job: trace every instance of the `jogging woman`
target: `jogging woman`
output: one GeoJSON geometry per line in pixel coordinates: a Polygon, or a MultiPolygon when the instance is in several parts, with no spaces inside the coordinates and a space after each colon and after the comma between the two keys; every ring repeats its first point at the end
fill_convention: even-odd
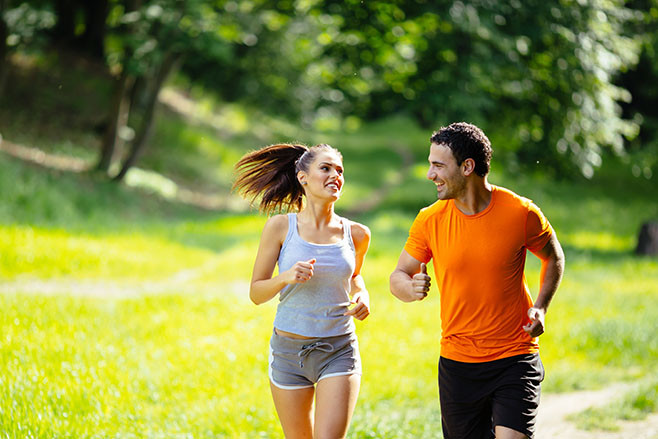
{"type": "Polygon", "coordinates": [[[252,202],[259,199],[259,210],[268,214],[284,211],[289,213],[272,215],[264,225],[250,285],[250,299],[258,305],[280,296],[270,343],[269,370],[270,385],[275,406],[286,438],[342,438],[346,436],[359,391],[361,375],[361,362],[353,318],[363,321],[369,314],[369,298],[361,271],[370,240],[370,230],[365,226],[339,216],[334,212],[334,205],[340,197],[344,182],[342,156],[338,150],[325,144],[310,147],[294,144],[275,144],[247,154],[236,165],[237,177],[233,188],[252,202]],[[278,275],[273,274],[278,263],[278,275]]]}

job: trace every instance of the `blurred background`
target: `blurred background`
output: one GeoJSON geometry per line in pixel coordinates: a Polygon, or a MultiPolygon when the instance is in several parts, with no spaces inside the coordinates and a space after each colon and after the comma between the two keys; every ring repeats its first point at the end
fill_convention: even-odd
{"type": "MultiPolygon", "coordinates": [[[[566,276],[548,315],[548,332],[542,336],[542,357],[548,374],[543,388],[548,395],[614,387],[625,389],[596,408],[574,410],[567,423],[594,436],[626,437],[624,422],[656,422],[657,398],[658,242],[658,0],[583,0],[517,1],[223,0],[0,0],[0,432],[3,438],[46,437],[276,437],[282,437],[268,390],[266,361],[275,301],[256,308],[247,298],[249,278],[264,218],[231,191],[234,164],[246,152],[278,142],[329,143],[343,152],[346,184],[337,212],[370,226],[374,239],[363,271],[372,300],[372,316],[357,325],[364,363],[364,379],[350,438],[441,438],[436,378],[440,329],[437,289],[421,304],[401,304],[388,293],[388,280],[417,211],[435,200],[435,189],[425,178],[430,134],[450,122],[467,121],[482,127],[495,149],[490,181],[533,199],[547,215],[566,250],[566,276]]],[[[539,262],[529,254],[526,274],[534,295],[538,290],[539,262]]]]}

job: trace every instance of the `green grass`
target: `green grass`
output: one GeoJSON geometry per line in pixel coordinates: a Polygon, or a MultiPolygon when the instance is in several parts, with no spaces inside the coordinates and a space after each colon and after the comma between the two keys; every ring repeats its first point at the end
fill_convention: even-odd
{"type": "MultiPolygon", "coordinates": [[[[93,438],[168,437],[223,438],[282,437],[269,393],[266,370],[267,346],[277,301],[258,307],[247,301],[247,284],[265,217],[253,213],[208,212],[186,206],[127,185],[117,185],[93,175],[56,172],[0,154],[0,280],[5,291],[0,300],[0,438],[49,437],[93,438]],[[127,284],[143,284],[140,295],[119,294],[127,284]],[[43,294],[42,284],[58,284],[64,292],[43,294]],[[84,291],[93,282],[94,294],[84,291]]],[[[192,188],[225,194],[230,185],[232,164],[245,151],[278,141],[328,142],[344,152],[346,175],[345,195],[337,206],[338,213],[350,210],[382,188],[390,189],[379,207],[356,218],[372,228],[372,245],[363,272],[371,295],[372,315],[357,325],[364,366],[363,384],[350,435],[356,438],[418,438],[439,436],[440,418],[436,380],[440,330],[438,293],[434,287],[426,301],[404,305],[388,293],[388,281],[417,210],[434,201],[435,189],[425,178],[428,133],[401,117],[365,125],[352,132],[312,132],[258,112],[249,113],[235,105],[220,111],[224,122],[205,113],[191,121],[165,110],[140,167],[192,188]],[[405,147],[417,163],[406,176],[401,174],[398,148],[405,147]]],[[[658,345],[654,338],[658,295],[658,258],[636,258],[632,253],[641,222],[658,217],[654,183],[631,176],[628,165],[608,159],[605,168],[592,180],[551,181],[541,175],[510,175],[495,165],[490,180],[534,199],[550,219],[567,253],[566,275],[547,317],[547,333],[541,337],[542,357],[547,373],[543,390],[553,392],[598,388],[623,379],[647,382],[616,411],[642,413],[655,410],[658,401],[653,376],[658,345]]],[[[39,129],[29,131],[28,104],[20,111],[0,110],[0,130],[7,139],[42,147],[49,152],[91,158],[98,139],[90,134],[84,118],[56,129],[45,114],[39,113],[39,129]]],[[[529,255],[526,273],[533,293],[538,289],[539,260],[529,255]]],[[[590,412],[583,419],[600,419],[609,413],[590,412]]],[[[104,102],[100,95],[89,102],[104,102]]]]}
{"type": "Polygon", "coordinates": [[[577,424],[581,429],[588,430],[611,431],[619,431],[619,426],[618,421],[640,421],[646,418],[648,414],[655,412],[658,408],[658,381],[654,376],[653,381],[643,383],[636,389],[609,404],[599,408],[591,408],[577,414],[569,417],[569,419],[577,424]]]}
{"type": "MultiPolygon", "coordinates": [[[[189,283],[174,283],[165,295],[132,298],[45,296],[31,290],[1,295],[3,344],[0,365],[2,404],[0,428],[9,437],[159,437],[176,434],[208,437],[281,437],[267,388],[265,360],[275,304],[257,307],[246,301],[246,285],[264,218],[250,214],[239,216],[204,213],[169,204],[83,176],[53,174],[3,157],[5,184],[24,180],[24,192],[3,195],[2,276],[7,283],[16,278],[98,280],[114,283],[126,280],[166,282],[181,272],[199,269],[189,283]]],[[[633,257],[634,234],[647,204],[641,195],[622,205],[614,196],[583,203],[579,198],[538,181],[532,188],[567,249],[567,274],[548,316],[548,331],[542,338],[542,355],[548,374],[543,388],[548,392],[600,387],[612,381],[645,378],[653,369],[658,347],[652,337],[657,310],[646,305],[657,298],[658,261],[633,257]],[[608,210],[634,224],[618,223],[596,213],[608,210]],[[590,222],[569,221],[569,211],[590,222]]],[[[436,381],[439,331],[437,290],[424,303],[400,304],[388,293],[387,278],[395,263],[418,204],[431,196],[432,186],[413,174],[406,183],[416,189],[408,208],[381,209],[359,218],[372,228],[373,244],[363,272],[372,295],[373,314],[358,326],[364,364],[364,381],[351,432],[358,438],[431,437],[440,429],[436,381]]],[[[530,255],[527,275],[533,291],[537,291],[537,261],[530,255]]],[[[656,402],[655,394],[645,393],[647,400],[656,402]]]]}
{"type": "MultiPolygon", "coordinates": [[[[36,437],[158,437],[183,433],[201,437],[281,437],[267,388],[266,369],[267,342],[275,309],[272,302],[258,308],[246,300],[246,289],[228,289],[220,279],[254,256],[251,248],[201,281],[211,283],[214,276],[217,290],[205,293],[195,284],[179,293],[125,299],[35,295],[33,291],[0,295],[2,339],[1,360],[2,372],[0,428],[12,437],[26,437],[29,431],[36,437]]],[[[368,438],[407,437],[431,437],[440,427],[436,382],[439,325],[437,292],[421,303],[403,304],[391,297],[386,288],[386,276],[395,261],[375,247],[367,262],[366,277],[372,296],[373,313],[370,318],[357,324],[364,365],[364,381],[352,428],[352,437],[368,438]]],[[[650,340],[656,316],[647,311],[638,318],[639,298],[628,304],[628,292],[600,304],[600,311],[581,316],[563,301],[557,298],[549,319],[549,331],[542,341],[548,391],[597,387],[607,382],[648,376],[654,368],[655,344],[650,340]]],[[[600,283],[586,286],[579,307],[596,298],[600,283]]],[[[655,405],[655,393],[647,392],[642,396],[655,405]]]]}
{"type": "Polygon", "coordinates": [[[266,333],[262,333],[269,309],[262,307],[244,318],[245,299],[238,297],[170,296],[144,297],[126,300],[28,296],[20,293],[0,296],[4,311],[1,321],[3,332],[0,354],[2,373],[0,392],[0,429],[5,437],[170,437],[180,434],[191,434],[195,437],[249,437],[252,431],[276,431],[275,420],[268,405],[266,374],[266,333]]]}

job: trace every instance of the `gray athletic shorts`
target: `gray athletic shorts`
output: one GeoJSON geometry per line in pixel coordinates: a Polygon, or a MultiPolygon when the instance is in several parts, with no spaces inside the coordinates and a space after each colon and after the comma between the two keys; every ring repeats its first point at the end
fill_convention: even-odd
{"type": "Polygon", "coordinates": [[[269,376],[272,383],[278,388],[290,390],[313,387],[319,380],[330,377],[356,374],[361,375],[362,370],[360,356],[356,334],[352,333],[333,337],[306,339],[295,339],[279,335],[274,330],[270,343],[269,368],[269,376]]]}

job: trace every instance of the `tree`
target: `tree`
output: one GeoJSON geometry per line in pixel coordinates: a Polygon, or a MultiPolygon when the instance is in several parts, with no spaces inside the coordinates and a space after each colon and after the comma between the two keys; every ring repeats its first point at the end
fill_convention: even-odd
{"type": "Polygon", "coordinates": [[[632,170],[635,175],[649,179],[658,173],[658,108],[655,104],[658,100],[658,53],[656,49],[658,45],[658,0],[633,0],[629,5],[640,18],[632,23],[628,31],[637,35],[641,43],[641,50],[638,64],[629,69],[621,72],[617,79],[617,83],[630,92],[632,99],[623,105],[624,116],[629,119],[637,121],[640,128],[638,136],[627,144],[627,150],[632,154],[633,160],[632,170]]]}
{"type": "MultiPolygon", "coordinates": [[[[621,105],[631,99],[628,90],[614,83],[616,75],[637,63],[640,43],[627,26],[637,18],[622,0],[594,0],[586,2],[505,1],[391,1],[327,0],[319,2],[279,2],[285,8],[268,14],[269,20],[251,19],[243,44],[232,45],[232,65],[212,68],[212,61],[185,64],[186,72],[219,90],[225,99],[238,99],[303,118],[301,123],[309,123],[320,114],[330,113],[374,119],[396,112],[407,112],[427,128],[457,120],[469,120],[483,127],[510,166],[541,164],[543,169],[564,173],[578,171],[589,177],[601,163],[604,150],[622,153],[626,142],[638,134],[638,122],[622,115],[621,105]],[[215,78],[208,78],[202,70],[213,71],[215,78]]],[[[233,16],[241,17],[242,8],[234,4],[233,16]]]]}
{"type": "Polygon", "coordinates": [[[128,155],[125,159],[118,174],[113,178],[119,181],[123,179],[129,170],[136,162],[143,150],[151,131],[155,114],[155,110],[159,93],[166,79],[175,68],[180,61],[182,55],[174,51],[164,53],[164,58],[158,65],[149,89],[146,94],[146,101],[142,119],[128,155]]]}
{"type": "Polygon", "coordinates": [[[105,56],[104,42],[106,34],[106,23],[110,7],[109,0],[95,0],[91,1],[79,0],[54,0],[53,5],[57,21],[52,31],[53,38],[56,42],[87,54],[94,58],[101,59],[105,56]],[[79,35],[77,29],[80,24],[83,30],[79,35]]]}
{"type": "Polygon", "coordinates": [[[410,115],[428,129],[460,119],[480,124],[510,167],[540,163],[543,169],[592,175],[606,150],[621,153],[626,147],[655,152],[645,146],[646,139],[656,139],[652,98],[643,103],[639,90],[655,90],[657,0],[602,0],[545,2],[540,0],[474,0],[470,2],[446,0],[367,0],[294,1],[290,0],[102,0],[93,3],[80,0],[33,0],[12,8],[12,0],[1,0],[1,7],[11,6],[4,16],[10,36],[5,41],[23,41],[40,26],[28,20],[27,8],[49,7],[53,33],[87,41],[97,54],[104,40],[109,69],[115,74],[115,92],[97,168],[109,171],[119,143],[126,141],[130,149],[117,177],[122,178],[146,145],[156,109],[157,96],[168,75],[180,65],[187,76],[215,90],[223,99],[240,101],[300,119],[302,124],[310,125],[323,114],[349,115],[372,120],[400,111],[410,115]]]}
{"type": "MultiPolygon", "coordinates": [[[[121,131],[127,129],[130,112],[130,92],[135,82],[135,73],[132,65],[133,55],[133,49],[130,44],[125,44],[122,53],[118,54],[120,61],[116,64],[120,72],[114,82],[110,108],[108,119],[102,141],[99,159],[95,169],[104,173],[108,172],[114,160],[118,142],[124,137],[119,135],[121,131]]],[[[134,30],[134,21],[123,19],[124,23],[118,22],[124,27],[120,30],[122,36],[129,42],[134,30]]],[[[125,4],[124,14],[136,13],[141,5],[141,0],[128,0],[125,4]]]]}
{"type": "Polygon", "coordinates": [[[213,20],[213,10],[205,10],[206,3],[201,1],[178,1],[174,0],[152,1],[145,4],[138,0],[126,1],[126,9],[115,30],[122,44],[115,69],[120,71],[115,83],[109,122],[104,137],[97,169],[106,172],[110,169],[121,130],[125,131],[131,120],[137,124],[129,150],[114,179],[121,180],[135,163],[145,147],[153,124],[158,95],[167,77],[178,65],[188,48],[199,43],[192,40],[208,38],[210,26],[219,24],[213,20]],[[131,114],[130,110],[138,107],[132,101],[135,95],[132,89],[137,83],[145,83],[147,92],[144,105],[140,115],[131,114]],[[204,35],[197,34],[200,30],[204,35]],[[208,19],[211,23],[203,22],[208,19]]]}
{"type": "Polygon", "coordinates": [[[3,94],[3,90],[7,79],[10,66],[8,60],[11,53],[20,47],[29,45],[35,41],[42,30],[51,26],[53,21],[53,14],[48,10],[46,1],[37,1],[25,2],[13,0],[0,0],[0,98],[3,94]]]}
{"type": "MultiPolygon", "coordinates": [[[[426,2],[422,1],[369,2],[329,0],[315,4],[311,14],[325,24],[321,52],[307,70],[315,81],[327,83],[344,97],[339,104],[343,112],[351,112],[366,117],[377,117],[393,111],[408,111],[427,127],[466,118],[481,125],[508,157],[524,163],[540,162],[548,168],[570,170],[572,162],[588,177],[600,163],[603,148],[622,152],[625,139],[632,139],[637,133],[637,122],[622,117],[620,104],[631,99],[628,91],[614,84],[614,75],[637,63],[639,44],[624,26],[635,17],[622,0],[553,3],[537,0],[504,2],[487,0],[426,2]]],[[[318,106],[333,104],[325,100],[316,102],[318,106]]]]}
{"type": "MultiPolygon", "coordinates": [[[[456,120],[469,120],[483,127],[510,166],[540,164],[543,169],[569,173],[575,169],[589,177],[601,163],[604,150],[623,152],[625,142],[638,134],[638,121],[623,117],[621,104],[631,99],[629,91],[613,81],[619,73],[637,64],[640,41],[627,29],[636,16],[619,0],[550,3],[537,0],[507,2],[484,0],[458,2],[327,0],[322,2],[214,1],[151,0],[132,10],[127,7],[114,32],[121,37],[123,51],[115,70],[121,72],[116,84],[125,90],[116,93],[112,120],[119,121],[118,108],[130,108],[133,92],[124,89],[146,83],[152,92],[144,102],[154,103],[166,71],[186,57],[183,69],[190,77],[216,89],[225,99],[254,103],[260,107],[301,117],[306,124],[324,112],[374,119],[395,112],[407,112],[428,128],[456,120]]],[[[141,118],[130,117],[138,126],[124,169],[131,166],[145,144],[155,109],[146,106],[141,118]]],[[[99,167],[107,169],[118,130],[121,123],[109,129],[99,167]]]]}
{"type": "Polygon", "coordinates": [[[8,69],[7,58],[8,49],[7,40],[9,33],[8,27],[4,17],[4,15],[8,5],[8,0],[0,0],[0,96],[2,95],[2,91],[8,74],[7,69],[8,69]]]}

